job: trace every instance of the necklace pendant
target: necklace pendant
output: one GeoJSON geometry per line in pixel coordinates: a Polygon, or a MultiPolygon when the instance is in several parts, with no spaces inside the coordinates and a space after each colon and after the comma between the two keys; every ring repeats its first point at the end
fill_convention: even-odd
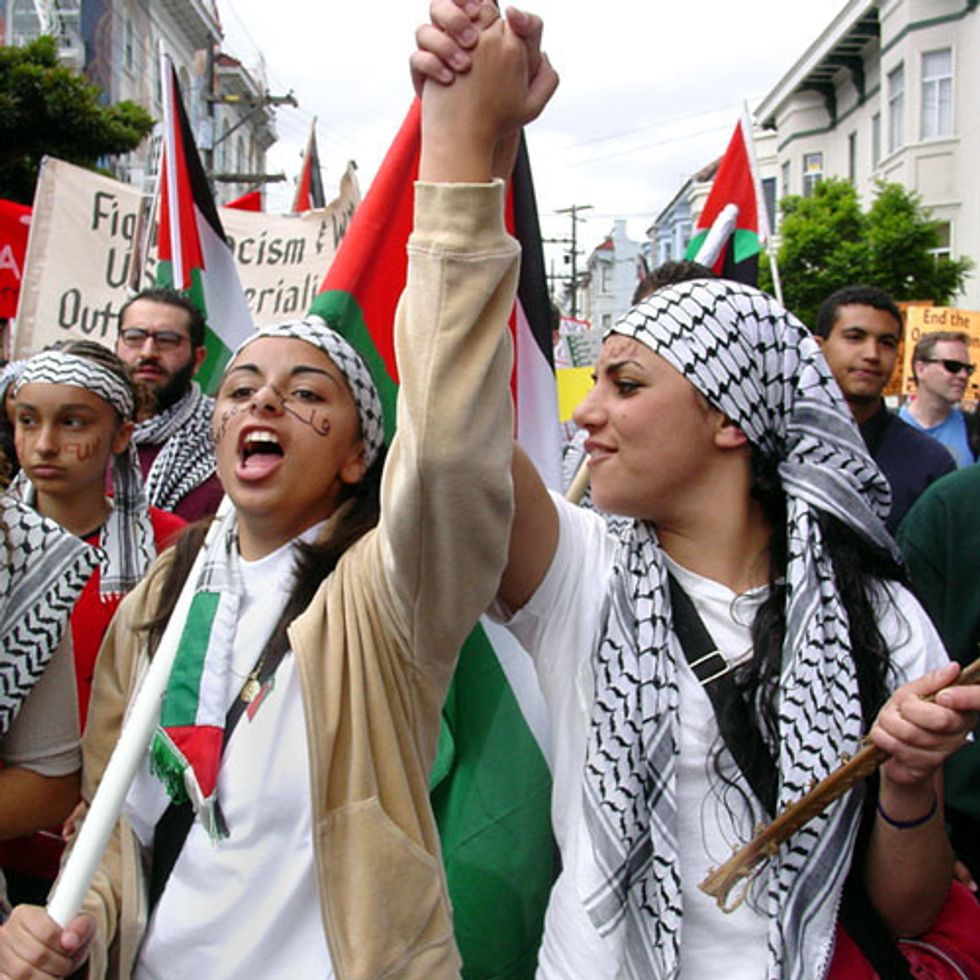
{"type": "Polygon", "coordinates": [[[240,699],[247,704],[251,702],[257,697],[261,690],[261,684],[255,676],[250,676],[246,681],[240,692],[240,699]]]}

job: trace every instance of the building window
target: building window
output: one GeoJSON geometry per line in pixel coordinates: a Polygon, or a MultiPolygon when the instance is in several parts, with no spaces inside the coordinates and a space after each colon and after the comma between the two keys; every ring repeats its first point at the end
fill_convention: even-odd
{"type": "Polygon", "coordinates": [[[611,292],[612,266],[609,264],[603,264],[600,268],[600,293],[607,294],[611,292]]]}
{"type": "Polygon", "coordinates": [[[663,240],[660,244],[660,263],[671,261],[673,252],[672,243],[670,240],[663,240]]]}
{"type": "Polygon", "coordinates": [[[947,221],[945,222],[936,222],[935,226],[937,233],[937,245],[929,251],[934,257],[937,264],[942,261],[948,260],[952,258],[951,242],[951,223],[947,221]]]}
{"type": "Polygon", "coordinates": [[[158,46],[155,41],[151,41],[151,55],[150,59],[152,66],[152,85],[154,104],[158,107],[162,106],[163,96],[161,66],[161,60],[158,54],[158,46]]]}
{"type": "Polygon", "coordinates": [[[881,160],[881,117],[880,113],[874,113],[871,120],[872,169],[877,169],[881,160]]]}
{"type": "Polygon", "coordinates": [[[236,173],[240,175],[246,173],[246,150],[243,136],[239,136],[236,141],[236,157],[235,161],[236,173]]]}
{"type": "Polygon", "coordinates": [[[888,123],[888,153],[894,153],[905,144],[904,122],[905,108],[905,90],[904,65],[900,65],[887,74],[888,110],[889,114],[888,123]]]}
{"type": "MultiPolygon", "coordinates": [[[[9,43],[14,46],[22,46],[36,39],[41,34],[41,24],[35,3],[31,0],[14,0],[9,10],[9,43]]],[[[4,41],[0,35],[0,42],[4,41]]]]}
{"type": "Polygon", "coordinates": [[[680,254],[686,253],[687,248],[691,240],[693,232],[693,224],[689,221],[685,221],[680,226],[680,254]]]}
{"type": "Polygon", "coordinates": [[[786,161],[781,166],[781,196],[785,197],[790,194],[791,166],[790,162],[786,161]]]}
{"type": "Polygon", "coordinates": [[[922,53],[921,136],[923,140],[951,136],[953,131],[952,104],[953,70],[951,48],[922,53]]]}
{"type": "Polygon", "coordinates": [[[810,197],[823,176],[823,152],[815,152],[803,154],[803,197],[810,197]]]}
{"type": "Polygon", "coordinates": [[[124,32],[123,55],[124,65],[127,71],[133,72],[135,67],[134,60],[134,31],[132,19],[127,15],[124,22],[124,32]]]}
{"type": "Polygon", "coordinates": [[[601,316],[601,323],[603,332],[611,330],[612,326],[612,313],[603,313],[601,316]]]}
{"type": "Polygon", "coordinates": [[[856,180],[857,174],[857,131],[848,134],[848,143],[847,147],[848,155],[848,178],[853,184],[856,180]]]}
{"type": "Polygon", "coordinates": [[[762,194],[764,202],[769,230],[774,230],[776,226],[777,181],[775,177],[767,177],[762,179],[762,194]]]}
{"type": "Polygon", "coordinates": [[[229,137],[230,125],[228,121],[224,120],[221,127],[222,136],[219,144],[219,159],[218,164],[220,172],[227,173],[229,168],[230,139],[229,137]]]}

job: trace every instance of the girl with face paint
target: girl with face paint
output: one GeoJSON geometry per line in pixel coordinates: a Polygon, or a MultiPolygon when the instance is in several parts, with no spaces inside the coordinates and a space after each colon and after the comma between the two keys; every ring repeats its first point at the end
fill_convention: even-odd
{"type": "MultiPolygon", "coordinates": [[[[146,506],[141,476],[129,443],[138,393],[121,362],[111,351],[91,341],[70,341],[46,350],[22,363],[12,386],[16,447],[24,465],[10,489],[26,503],[100,551],[100,565],[75,602],[70,619],[80,727],[85,728],[97,655],[104,635],[123,596],[140,581],[156,554],[178,535],[185,522],[172,514],[146,506]],[[106,479],[111,470],[112,495],[106,493],[106,479]]],[[[19,900],[43,897],[56,875],[63,843],[56,832],[5,844],[0,851],[0,861],[7,869],[11,897],[19,900]]]]}

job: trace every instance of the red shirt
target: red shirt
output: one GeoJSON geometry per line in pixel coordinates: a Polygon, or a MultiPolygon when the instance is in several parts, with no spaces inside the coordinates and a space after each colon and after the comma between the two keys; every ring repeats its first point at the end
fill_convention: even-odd
{"type": "MultiPolygon", "coordinates": [[[[105,632],[123,596],[103,597],[99,594],[101,575],[98,567],[78,597],[71,618],[71,625],[78,699],[80,730],[84,733],[96,660],[105,632]]],[[[158,554],[172,543],[187,524],[182,518],[154,507],[148,507],[158,554]]],[[[98,545],[100,533],[98,529],[85,539],[89,544],[98,545]]]]}

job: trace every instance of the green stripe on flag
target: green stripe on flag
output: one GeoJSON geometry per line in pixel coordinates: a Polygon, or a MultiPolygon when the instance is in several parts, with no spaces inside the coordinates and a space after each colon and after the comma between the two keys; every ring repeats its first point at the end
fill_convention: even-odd
{"type": "Polygon", "coordinates": [[[708,234],[708,230],[702,230],[691,239],[687,247],[684,258],[688,261],[695,261],[698,254],[708,234]]]}
{"type": "Polygon", "coordinates": [[[394,433],[396,417],[397,385],[389,374],[387,368],[374,343],[358,302],[352,294],[344,290],[328,290],[318,294],[311,305],[309,313],[322,317],[330,327],[338,331],[354,346],[369,368],[382,403],[385,433],[385,441],[389,444],[394,433]]]}
{"type": "Polygon", "coordinates": [[[732,237],[732,243],[734,264],[738,264],[753,257],[761,251],[761,244],[758,234],[754,231],[748,229],[736,228],[732,237]]]}
{"type": "MultiPolygon", "coordinates": [[[[205,340],[206,356],[194,378],[205,393],[212,394],[216,392],[225,369],[233,353],[210,326],[201,277],[201,270],[194,268],[191,272],[191,285],[184,293],[202,312],[205,317],[205,340]]],[[[160,260],[156,268],[156,284],[174,289],[172,264],[169,260],[160,260]]]]}
{"type": "Polygon", "coordinates": [[[195,595],[192,601],[171,672],[161,713],[160,727],[177,727],[196,724],[200,687],[210,636],[221,595],[216,592],[203,592],[195,595]],[[188,654],[187,650],[197,651],[196,655],[188,654]]]}
{"type": "Polygon", "coordinates": [[[216,393],[225,369],[231,358],[233,353],[220,339],[208,325],[205,330],[205,340],[206,356],[195,376],[203,391],[210,394],[216,393]]]}
{"type": "Polygon", "coordinates": [[[443,858],[449,879],[456,937],[464,963],[463,980],[530,980],[534,975],[546,904],[556,872],[556,855],[550,823],[551,774],[527,724],[489,640],[479,624],[464,644],[443,712],[443,731],[430,796],[440,831],[443,858]]]}

